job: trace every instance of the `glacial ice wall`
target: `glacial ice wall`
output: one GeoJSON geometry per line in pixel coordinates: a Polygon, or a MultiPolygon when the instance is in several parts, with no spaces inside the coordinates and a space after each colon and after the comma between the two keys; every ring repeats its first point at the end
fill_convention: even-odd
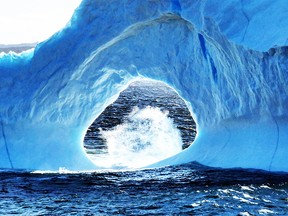
{"type": "Polygon", "coordinates": [[[71,20],[64,29],[38,45],[34,50],[17,55],[13,54],[1,54],[0,63],[0,105],[0,167],[20,169],[57,169],[61,167],[76,170],[93,169],[97,168],[86,156],[82,143],[86,130],[98,115],[133,81],[143,77],[162,81],[173,87],[186,102],[198,126],[198,134],[196,140],[188,149],[173,157],[160,162],[151,166],[170,165],[195,161],[209,166],[255,168],[276,171],[288,171],[287,155],[288,151],[287,96],[288,91],[287,68],[288,50],[287,46],[288,21],[286,17],[287,6],[285,0],[273,1],[266,0],[258,1],[225,0],[220,3],[216,0],[170,0],[149,0],[145,1],[131,0],[112,0],[106,1],[84,0],[76,11],[71,20]]]}

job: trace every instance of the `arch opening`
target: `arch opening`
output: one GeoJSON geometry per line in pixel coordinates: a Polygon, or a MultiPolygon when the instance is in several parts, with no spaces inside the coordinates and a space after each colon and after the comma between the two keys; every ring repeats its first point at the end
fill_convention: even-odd
{"type": "Polygon", "coordinates": [[[109,168],[138,168],[147,166],[160,161],[176,154],[189,147],[194,140],[197,132],[196,128],[196,124],[184,100],[177,94],[175,90],[163,82],[147,79],[143,79],[132,82],[124,91],[122,91],[116,101],[108,106],[90,126],[87,131],[84,140],[84,148],[88,156],[98,167],[109,168]]]}

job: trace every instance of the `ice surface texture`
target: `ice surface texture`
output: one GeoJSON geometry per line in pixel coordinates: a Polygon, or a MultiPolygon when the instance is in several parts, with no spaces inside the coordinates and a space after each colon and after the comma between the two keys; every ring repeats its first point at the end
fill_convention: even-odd
{"type": "Polygon", "coordinates": [[[196,161],[208,166],[256,168],[274,171],[288,171],[287,157],[288,153],[288,111],[287,47],[288,21],[286,12],[288,8],[286,0],[272,1],[268,0],[258,1],[224,0],[220,2],[216,0],[182,0],[149,0],[145,1],[133,0],[118,1],[84,0],[65,28],[37,46],[35,50],[18,55],[14,54],[1,54],[0,63],[1,82],[0,97],[0,128],[0,168],[55,169],[62,167],[73,170],[96,169],[95,165],[87,158],[82,143],[86,130],[94,120],[117,96],[131,82],[142,77],[163,81],[172,87],[185,99],[198,126],[198,134],[193,145],[178,155],[153,165],[158,166],[196,161]]]}

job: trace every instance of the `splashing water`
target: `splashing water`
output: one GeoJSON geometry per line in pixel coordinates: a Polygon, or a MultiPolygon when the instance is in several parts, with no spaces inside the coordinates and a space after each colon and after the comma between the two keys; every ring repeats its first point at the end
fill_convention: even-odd
{"type": "Polygon", "coordinates": [[[108,154],[96,155],[92,157],[92,159],[96,165],[107,168],[140,168],[154,163],[176,154],[182,150],[182,139],[179,131],[173,123],[173,120],[168,117],[168,112],[163,112],[158,108],[147,106],[146,108],[142,109],[135,107],[132,112],[128,115],[127,120],[122,124],[115,127],[111,130],[105,131],[101,131],[101,134],[107,143],[108,150],[108,154]]]}

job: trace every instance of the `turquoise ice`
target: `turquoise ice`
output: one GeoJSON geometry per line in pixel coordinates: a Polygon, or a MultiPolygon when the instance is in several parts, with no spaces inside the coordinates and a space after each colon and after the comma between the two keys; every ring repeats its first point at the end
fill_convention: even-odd
{"type": "Polygon", "coordinates": [[[288,80],[287,76],[288,36],[287,0],[272,1],[268,0],[258,1],[224,0],[220,2],[216,0],[200,0],[118,1],[84,0],[66,27],[46,41],[38,44],[36,48],[21,54],[0,54],[0,128],[0,168],[57,170],[61,166],[71,170],[89,170],[98,168],[87,157],[82,144],[85,133],[88,127],[103,110],[116,99],[118,94],[132,82],[141,78],[147,78],[164,82],[176,90],[186,102],[197,124],[198,133],[195,141],[187,150],[150,166],[158,166],[178,164],[194,161],[210,166],[228,168],[232,167],[255,168],[273,171],[288,171],[287,157],[288,153],[288,80]]]}

